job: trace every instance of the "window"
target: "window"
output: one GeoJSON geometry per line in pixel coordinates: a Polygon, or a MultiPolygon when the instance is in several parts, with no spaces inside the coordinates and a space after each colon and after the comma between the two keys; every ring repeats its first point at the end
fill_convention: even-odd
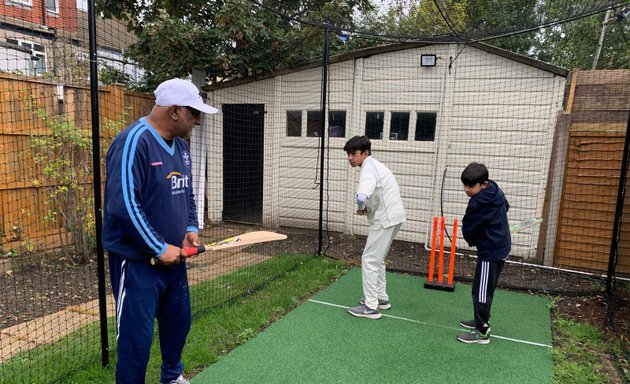
{"type": "Polygon", "coordinates": [[[406,141],[408,138],[410,112],[392,112],[391,116],[390,131],[390,140],[397,140],[406,141]]]}
{"type": "Polygon", "coordinates": [[[14,3],[12,4],[23,5],[32,6],[32,0],[11,0],[7,2],[9,4],[14,3]]]}
{"type": "Polygon", "coordinates": [[[382,139],[383,128],[384,124],[384,112],[366,112],[365,135],[370,139],[382,139]]]}
{"type": "Polygon", "coordinates": [[[345,137],[346,125],[346,111],[330,111],[328,116],[329,132],[329,137],[345,137]]]}
{"type": "Polygon", "coordinates": [[[286,111],[287,136],[296,137],[301,137],[302,117],[302,111],[286,111]]]}
{"type": "Polygon", "coordinates": [[[77,0],[77,9],[83,11],[88,11],[88,0],[77,0]]]}
{"type": "Polygon", "coordinates": [[[415,138],[416,141],[434,141],[435,138],[436,122],[437,113],[427,112],[418,112],[417,115],[416,127],[415,138]]]}
{"type": "Polygon", "coordinates": [[[47,9],[49,12],[58,13],[59,11],[59,7],[58,0],[46,0],[46,5],[47,9]]]}
{"type": "Polygon", "coordinates": [[[81,61],[89,61],[90,59],[89,53],[85,52],[75,52],[75,56],[76,60],[81,61]]]}
{"type": "Polygon", "coordinates": [[[307,137],[319,137],[321,126],[321,111],[307,111],[307,137]]]}
{"type": "Polygon", "coordinates": [[[31,51],[30,67],[26,68],[27,74],[33,74],[41,75],[46,72],[46,57],[45,50],[44,46],[28,41],[22,40],[8,39],[7,37],[6,41],[7,43],[20,46],[27,49],[31,51]]]}

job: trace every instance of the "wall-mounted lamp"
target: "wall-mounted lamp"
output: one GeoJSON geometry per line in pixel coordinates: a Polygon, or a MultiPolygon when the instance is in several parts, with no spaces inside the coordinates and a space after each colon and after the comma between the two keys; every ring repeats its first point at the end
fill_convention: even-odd
{"type": "Polygon", "coordinates": [[[432,67],[436,66],[437,55],[433,54],[422,54],[421,56],[420,63],[422,67],[432,67]]]}

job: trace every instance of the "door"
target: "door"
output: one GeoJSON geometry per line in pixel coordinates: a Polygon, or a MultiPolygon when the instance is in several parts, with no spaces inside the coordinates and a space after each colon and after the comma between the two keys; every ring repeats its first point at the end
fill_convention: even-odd
{"type": "Polygon", "coordinates": [[[224,104],[222,108],[223,118],[223,167],[224,171],[223,194],[223,211],[222,216],[224,221],[231,221],[262,224],[263,181],[264,129],[264,104],[224,104]]]}

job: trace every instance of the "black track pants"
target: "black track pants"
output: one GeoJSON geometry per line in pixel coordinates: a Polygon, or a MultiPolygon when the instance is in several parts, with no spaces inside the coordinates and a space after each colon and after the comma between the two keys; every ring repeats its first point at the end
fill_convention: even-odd
{"type": "Polygon", "coordinates": [[[492,261],[491,262],[478,260],[475,272],[472,291],[472,295],[475,321],[477,330],[483,334],[485,334],[489,326],[490,315],[493,298],[497,283],[506,260],[492,261]]]}

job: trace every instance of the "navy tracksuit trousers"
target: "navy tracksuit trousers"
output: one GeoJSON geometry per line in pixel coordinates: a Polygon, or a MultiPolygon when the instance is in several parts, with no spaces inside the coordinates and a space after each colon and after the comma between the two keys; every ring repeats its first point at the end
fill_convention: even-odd
{"type": "Polygon", "coordinates": [[[153,266],[147,261],[126,260],[117,255],[109,253],[109,263],[112,286],[116,303],[116,326],[118,359],[117,360],[116,383],[144,384],[154,331],[154,324],[156,317],[158,322],[160,347],[162,356],[161,383],[167,383],[175,379],[184,371],[181,356],[191,324],[191,313],[189,289],[187,278],[186,264],[183,262],[173,266],[153,266]]]}
{"type": "Polygon", "coordinates": [[[472,293],[474,316],[476,324],[476,329],[484,335],[489,327],[490,314],[494,293],[497,286],[498,280],[504,266],[506,260],[490,261],[483,261],[478,259],[473,282],[472,293]]]}

